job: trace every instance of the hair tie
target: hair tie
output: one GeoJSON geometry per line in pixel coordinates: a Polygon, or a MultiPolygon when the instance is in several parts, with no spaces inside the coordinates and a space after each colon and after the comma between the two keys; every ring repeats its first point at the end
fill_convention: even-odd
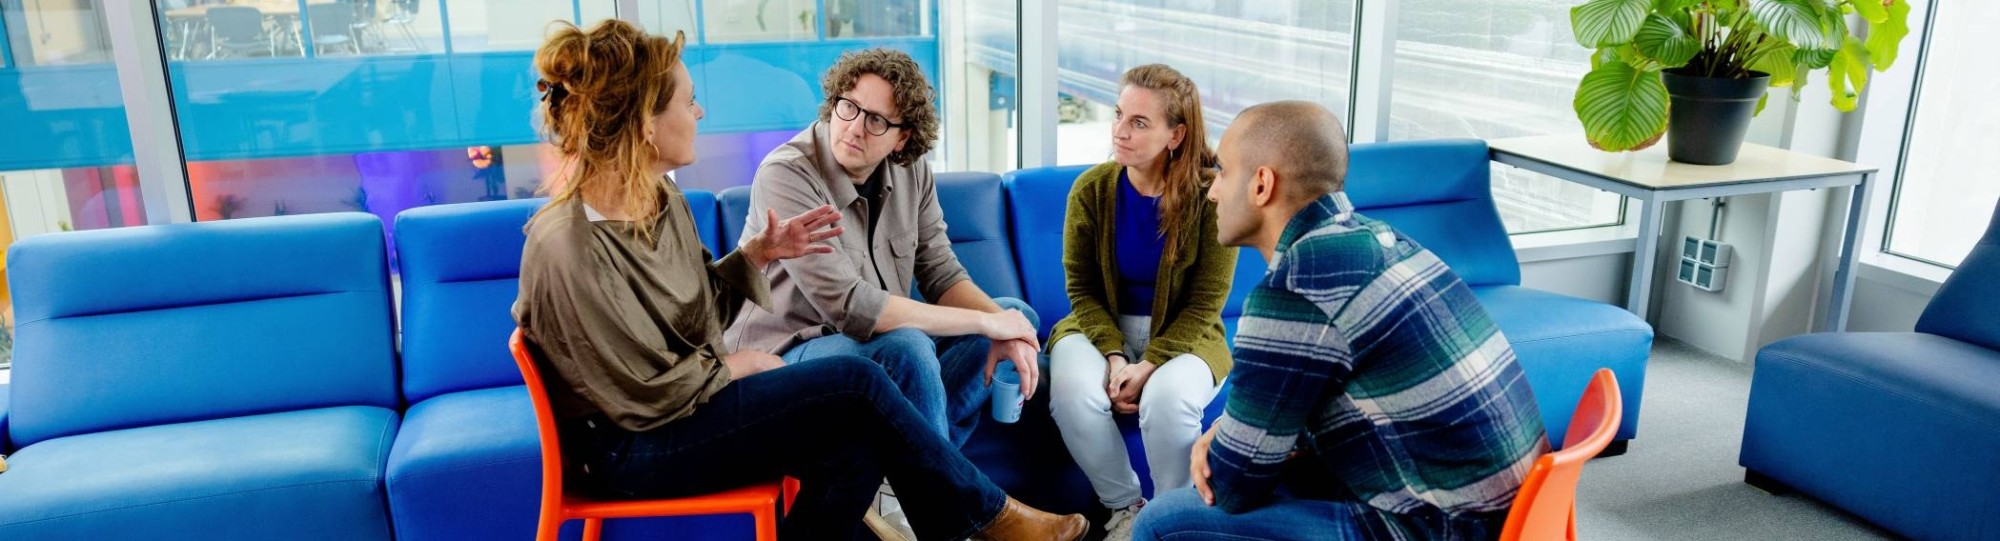
{"type": "Polygon", "coordinates": [[[536,84],[539,91],[544,93],[541,99],[544,102],[558,101],[570,93],[562,83],[553,82],[543,79],[538,79],[536,84]]]}

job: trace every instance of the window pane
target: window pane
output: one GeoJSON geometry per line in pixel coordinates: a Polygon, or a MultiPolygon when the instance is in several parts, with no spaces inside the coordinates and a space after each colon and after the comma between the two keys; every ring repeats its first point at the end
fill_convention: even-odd
{"type": "MultiPolygon", "coordinates": [[[[299,0],[252,0],[229,5],[159,6],[169,37],[168,72],[177,122],[182,139],[194,216],[199,221],[320,212],[366,212],[378,216],[392,230],[397,212],[422,205],[531,197],[550,165],[529,118],[538,97],[529,51],[538,46],[547,18],[517,27],[494,27],[501,10],[523,7],[501,1],[388,0],[352,2],[304,1],[303,28],[299,0]],[[445,35],[453,36],[454,50],[447,52],[445,35]]],[[[562,1],[550,18],[572,18],[575,4],[562,1]]],[[[590,0],[580,3],[608,10],[612,0],[590,0]]]]}
{"type": "Polygon", "coordinates": [[[1888,249],[1894,253],[1955,267],[1980,239],[2000,197],[2000,185],[1993,172],[2000,171],[2000,155],[1992,150],[2000,147],[2000,110],[1990,105],[1994,96],[2000,96],[2000,72],[1996,72],[1981,39],[1992,21],[2000,20],[2000,5],[1984,2],[1941,2],[1934,5],[1936,12],[1920,76],[1920,95],[1896,186],[1888,249]]]}
{"type": "Polygon", "coordinates": [[[1018,0],[987,0],[971,2],[948,2],[943,5],[945,23],[960,42],[958,47],[945,46],[948,55],[945,74],[949,79],[939,90],[947,104],[942,149],[961,149],[961,156],[950,156],[951,168],[999,173],[1015,169],[1018,163],[1019,138],[1018,77],[1017,65],[1019,54],[1017,40],[1018,0]]]}
{"type": "Polygon", "coordinates": [[[485,51],[533,51],[540,47],[549,23],[558,20],[567,20],[585,27],[600,20],[615,17],[615,0],[580,0],[575,2],[550,0],[448,0],[447,5],[454,53],[485,51]]]}
{"type": "MultiPolygon", "coordinates": [[[[702,21],[699,27],[685,27],[691,45],[685,56],[706,116],[700,123],[696,149],[699,161],[674,173],[682,187],[715,191],[749,184],[764,156],[816,121],[822,100],[821,77],[843,52],[880,46],[911,54],[935,88],[939,79],[940,44],[935,32],[889,30],[901,16],[884,19],[865,18],[842,19],[822,37],[816,17],[819,0],[733,0],[721,1],[649,0],[640,2],[640,20],[650,29],[671,30],[685,21],[702,21]]],[[[851,9],[908,13],[919,23],[915,30],[927,30],[935,24],[935,15],[928,10],[932,4],[918,0],[826,0],[828,11],[851,9]]],[[[943,88],[939,95],[949,96],[952,88],[943,88]]]]}
{"type": "MultiPolygon", "coordinates": [[[[46,233],[143,225],[147,218],[116,69],[112,63],[102,0],[38,1],[0,0],[0,141],[0,206],[0,252],[17,239],[46,233]]],[[[13,321],[10,293],[0,279],[0,368],[10,363],[13,321]]]]}
{"type": "Polygon", "coordinates": [[[1201,89],[1204,117],[1212,145],[1239,111],[1257,103],[1287,99],[1313,100],[1346,117],[1351,59],[1353,2],[1349,0],[1280,0],[1249,2],[1194,0],[1063,0],[1058,7],[1059,75],[1058,164],[1086,164],[1107,161],[1111,154],[1111,132],[1119,80],[1125,70],[1149,63],[1165,63],[1192,79],[1201,89]]]}
{"type": "MultiPolygon", "coordinates": [[[[1406,0],[1398,5],[1394,78],[1391,94],[1390,139],[1472,138],[1491,139],[1548,134],[1583,133],[1571,104],[1576,83],[1589,69],[1588,50],[1575,43],[1568,16],[1573,0],[1497,0],[1477,3],[1448,0],[1406,0]]],[[[1516,233],[1616,224],[1623,199],[1616,195],[1513,168],[1494,165],[1493,186],[1497,206],[1509,231],[1516,233]]]]}

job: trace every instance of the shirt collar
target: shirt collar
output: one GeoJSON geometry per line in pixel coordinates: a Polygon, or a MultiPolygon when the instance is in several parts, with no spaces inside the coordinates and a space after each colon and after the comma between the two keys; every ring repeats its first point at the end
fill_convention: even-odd
{"type": "Polygon", "coordinates": [[[1276,251],[1280,253],[1287,252],[1300,237],[1331,222],[1336,223],[1353,221],[1354,209],[1345,191],[1338,191],[1321,196],[1300,209],[1289,221],[1276,247],[1276,251]]]}

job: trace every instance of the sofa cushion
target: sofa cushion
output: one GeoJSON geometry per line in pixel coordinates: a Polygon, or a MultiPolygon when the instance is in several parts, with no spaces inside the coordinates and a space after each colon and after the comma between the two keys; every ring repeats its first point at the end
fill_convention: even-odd
{"type": "Polygon", "coordinates": [[[1475,294],[1508,340],[1535,394],[1552,445],[1559,448],[1571,417],[1592,374],[1599,368],[1610,368],[1617,378],[1623,399],[1624,413],[1616,439],[1631,439],[1636,435],[1644,387],[1645,367],[1653,337],[1652,328],[1635,315],[1618,307],[1585,299],[1518,286],[1473,287],[1475,294]]]}
{"type": "Polygon", "coordinates": [[[26,238],[10,247],[9,270],[17,319],[10,420],[12,443],[21,446],[64,436],[142,426],[341,405],[398,406],[384,232],[379,218],[363,213],[333,213],[75,232],[26,238]]]}
{"type": "Polygon", "coordinates": [[[1912,539],[1982,539],[2000,530],[2000,496],[1991,486],[2000,472],[2000,402],[2000,352],[1929,333],[1818,333],[1787,338],[1760,349],[1752,382],[1740,464],[1912,539]]]}
{"type": "Polygon", "coordinates": [[[1070,166],[1025,169],[1009,172],[1004,177],[1011,218],[1014,257],[1023,286],[1023,299],[1033,307],[1040,318],[1040,333],[1046,335],[1054,325],[1072,311],[1065,285],[1066,281],[1062,258],[1064,231],[1069,193],[1076,177],[1094,165],[1070,166]]]}
{"type": "Polygon", "coordinates": [[[533,534],[539,509],[540,455],[536,423],[524,386],[514,385],[439,395],[411,406],[389,456],[385,474],[390,509],[395,521],[399,540],[526,538],[533,534]]]}
{"type": "Polygon", "coordinates": [[[174,538],[231,539],[388,539],[391,534],[380,477],[399,421],[393,410],[368,406],[344,406],[153,426],[46,439],[9,456],[10,468],[0,480],[0,539],[151,539],[174,538]]]}
{"type": "Polygon", "coordinates": [[[2000,349],[2000,308],[1996,308],[1993,301],[2000,298],[2000,207],[1996,209],[1985,234],[1932,298],[1916,324],[1915,331],[1952,338],[1992,349],[2000,349]]]}
{"type": "Polygon", "coordinates": [[[1487,145],[1480,139],[1404,141],[1356,145],[1351,148],[1350,167],[1345,188],[1359,213],[1389,223],[1437,255],[1470,286],[1520,284],[1518,263],[1490,190],[1491,165],[1487,145]]]}
{"type": "Polygon", "coordinates": [[[1023,294],[1013,258],[1013,249],[1008,228],[1009,215],[1000,177],[996,174],[979,172],[937,173],[936,178],[939,205],[944,214],[952,250],[977,285],[990,296],[1020,298],[1023,294]]]}
{"type": "Polygon", "coordinates": [[[396,217],[396,245],[401,266],[402,387],[405,398],[414,404],[448,392],[521,384],[521,377],[504,345],[514,326],[510,308],[518,292],[518,273],[525,237],[523,227],[547,199],[529,199],[430,206],[407,210],[396,217]]]}

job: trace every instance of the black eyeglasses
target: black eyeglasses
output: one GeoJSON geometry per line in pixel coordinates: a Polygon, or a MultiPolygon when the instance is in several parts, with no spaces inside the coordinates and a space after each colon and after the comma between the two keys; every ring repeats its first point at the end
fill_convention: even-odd
{"type": "Polygon", "coordinates": [[[866,131],[873,136],[883,136],[892,128],[905,128],[907,124],[890,122],[887,118],[882,115],[862,108],[856,103],[844,97],[835,97],[834,114],[843,121],[853,121],[865,112],[866,118],[864,125],[866,131]]]}

